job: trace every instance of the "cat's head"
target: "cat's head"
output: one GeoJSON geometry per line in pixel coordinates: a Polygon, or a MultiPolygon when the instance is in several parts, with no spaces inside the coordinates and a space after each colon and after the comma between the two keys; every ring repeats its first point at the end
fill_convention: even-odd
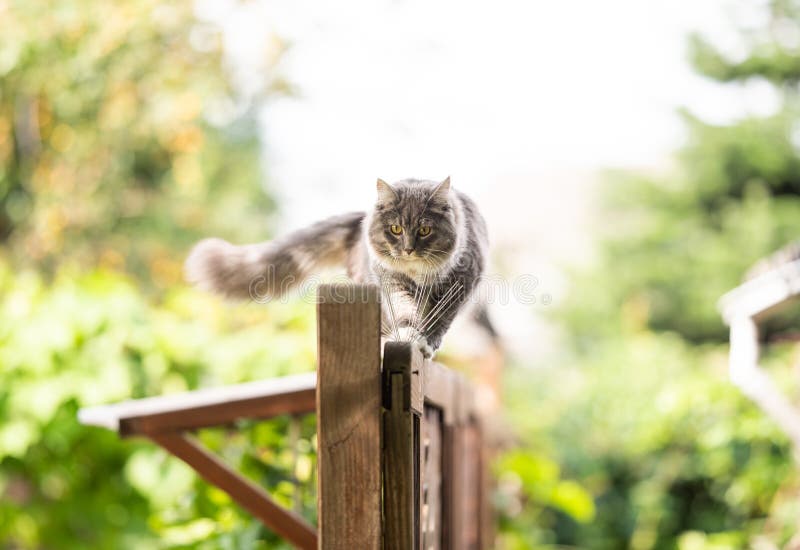
{"type": "Polygon", "coordinates": [[[373,212],[369,219],[368,235],[370,245],[378,260],[391,269],[416,273],[435,271],[449,261],[456,247],[457,231],[454,203],[448,178],[441,182],[407,179],[390,185],[381,179],[377,179],[377,198],[373,212]]]}

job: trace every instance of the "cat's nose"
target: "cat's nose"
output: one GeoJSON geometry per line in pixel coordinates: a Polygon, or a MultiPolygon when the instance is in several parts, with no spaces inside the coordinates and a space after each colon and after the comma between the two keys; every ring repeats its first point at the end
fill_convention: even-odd
{"type": "Polygon", "coordinates": [[[404,250],[405,254],[410,256],[413,252],[414,249],[412,248],[404,248],[404,250]]]}

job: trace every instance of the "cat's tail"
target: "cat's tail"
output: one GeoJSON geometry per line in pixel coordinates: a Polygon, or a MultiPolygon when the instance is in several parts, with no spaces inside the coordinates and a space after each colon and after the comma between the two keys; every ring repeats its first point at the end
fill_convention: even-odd
{"type": "Polygon", "coordinates": [[[279,297],[305,280],[320,269],[344,265],[349,251],[361,237],[361,225],[365,215],[362,211],[329,218],[275,240],[263,243],[237,246],[220,239],[207,239],[200,242],[192,249],[185,263],[185,273],[187,280],[201,288],[233,298],[266,301],[279,297]]]}

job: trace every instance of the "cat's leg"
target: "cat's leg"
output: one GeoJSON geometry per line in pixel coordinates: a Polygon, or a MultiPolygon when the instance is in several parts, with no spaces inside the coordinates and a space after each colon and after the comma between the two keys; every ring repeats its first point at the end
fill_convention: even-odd
{"type": "Polygon", "coordinates": [[[414,301],[414,297],[406,288],[397,288],[383,293],[383,311],[385,332],[389,335],[391,340],[402,342],[410,342],[414,340],[419,336],[419,332],[415,327],[413,322],[416,317],[416,306],[414,301]]]}

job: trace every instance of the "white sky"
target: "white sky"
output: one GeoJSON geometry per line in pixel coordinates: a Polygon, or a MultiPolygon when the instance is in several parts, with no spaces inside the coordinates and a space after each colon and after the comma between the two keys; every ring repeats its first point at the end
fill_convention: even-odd
{"type": "Polygon", "coordinates": [[[395,179],[410,176],[442,178],[450,173],[455,185],[488,202],[487,209],[525,203],[531,217],[538,217],[537,204],[560,203],[561,180],[582,179],[596,169],[611,166],[647,167],[661,164],[683,137],[675,109],[683,104],[717,121],[745,110],[769,110],[774,102],[769,87],[750,86],[738,91],[718,87],[693,75],[685,58],[686,35],[695,29],[733,46],[734,22],[761,15],[756,1],[749,10],[734,12],[724,0],[612,0],[508,1],[483,2],[404,0],[339,0],[333,3],[304,0],[260,0],[239,4],[206,0],[199,9],[225,21],[229,48],[245,85],[262,72],[276,34],[291,44],[278,69],[298,88],[299,97],[277,100],[265,107],[262,118],[271,183],[283,195],[286,218],[300,224],[324,214],[365,205],[371,198],[374,178],[395,179]]]}
{"type": "Polygon", "coordinates": [[[228,47],[241,84],[247,87],[264,74],[264,60],[274,53],[276,35],[291,44],[277,69],[300,91],[297,97],[277,100],[264,107],[262,119],[270,187],[279,192],[286,227],[294,227],[333,213],[368,207],[373,199],[375,178],[452,177],[453,184],[479,200],[498,250],[515,251],[505,273],[534,272],[557,299],[562,290],[556,265],[585,257],[592,241],[591,196],[597,170],[608,167],[662,168],[684,135],[675,109],[685,105],[708,120],[721,122],[746,112],[765,113],[776,105],[769,86],[720,87],[693,75],[686,58],[687,33],[697,30],[736,54],[736,24],[753,24],[764,14],[761,0],[744,8],[727,0],[547,0],[475,2],[459,0],[339,0],[332,2],[301,0],[259,0],[238,5],[233,1],[203,0],[198,9],[205,16],[224,21],[228,47]]]}

